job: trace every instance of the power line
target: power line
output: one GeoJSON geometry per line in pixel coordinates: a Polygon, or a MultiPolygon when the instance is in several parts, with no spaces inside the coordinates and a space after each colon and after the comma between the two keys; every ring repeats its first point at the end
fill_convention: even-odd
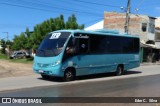
{"type": "Polygon", "coordinates": [[[1,4],[12,6],[25,8],[30,9],[38,10],[48,12],[57,12],[59,11],[54,11],[46,9],[37,8],[33,7],[20,5],[7,3],[1,2],[0,3],[1,4]]]}
{"type": "Polygon", "coordinates": [[[13,28],[22,28],[28,26],[29,27],[33,27],[36,23],[35,24],[31,24],[31,23],[28,25],[16,24],[4,24],[0,23],[0,29],[13,28]]]}
{"type": "Polygon", "coordinates": [[[141,0],[141,1],[137,6],[137,8],[139,8],[141,4],[142,5],[144,1],[145,0],[141,0]]]}
{"type": "MultiPolygon", "coordinates": [[[[89,7],[88,5],[84,5],[74,0],[75,1],[71,1],[67,0],[69,1],[63,0],[58,0],[58,2],[62,2],[65,3],[63,2],[67,3],[72,4],[78,7],[80,7],[86,10],[88,9],[93,11],[93,9],[95,13],[95,8],[93,7],[89,7]]],[[[103,11],[101,10],[97,8],[96,11],[103,11]]]]}
{"type": "Polygon", "coordinates": [[[75,0],[75,1],[84,3],[97,5],[104,6],[112,7],[116,8],[120,8],[122,6],[109,5],[103,4],[92,2],[85,1],[79,0],[75,0]]]}
{"type": "Polygon", "coordinates": [[[51,10],[39,8],[35,8],[35,4],[36,6],[45,7],[54,8],[54,9],[67,11],[74,12],[77,14],[85,14],[89,15],[87,14],[92,15],[99,17],[100,14],[92,13],[84,11],[80,11],[76,10],[68,9],[61,7],[53,6],[42,3],[28,2],[28,1],[21,0],[21,2],[17,2],[18,4],[22,4],[20,5],[15,4],[11,3],[13,4],[6,2],[0,2],[0,4],[3,4],[8,5],[21,7],[26,8],[39,10],[53,12],[58,12],[59,14],[59,11],[51,10]],[[24,6],[29,3],[31,5],[29,6],[24,6]],[[34,7],[30,7],[33,6],[34,5],[34,7]]]}
{"type": "Polygon", "coordinates": [[[138,12],[139,10],[140,5],[141,6],[144,1],[145,0],[141,0],[141,1],[137,6],[135,9],[135,12],[138,12]]]}
{"type": "MultiPolygon", "coordinates": [[[[93,15],[97,17],[102,17],[98,15],[100,14],[98,14],[88,12],[80,11],[71,9],[67,9],[63,7],[59,7],[49,4],[51,3],[43,2],[39,2],[31,1],[33,2],[23,0],[19,1],[20,0],[13,0],[12,1],[14,1],[14,3],[17,3],[15,4],[11,3],[11,1],[11,0],[10,0],[6,0],[9,2],[0,2],[0,4],[8,5],[12,6],[25,8],[37,10],[50,12],[55,12],[59,13],[59,11],[55,11],[55,9],[59,10],[63,10],[73,12],[75,12],[79,14],[81,13],[82,14],[88,14],[86,15],[90,14],[93,15]],[[49,8],[54,8],[54,10],[48,9],[43,9],[45,8],[44,7],[49,8]],[[44,8],[40,8],[38,7],[42,7],[44,8]],[[27,7],[26,5],[27,3],[27,7]]],[[[105,6],[114,7],[118,8],[117,7],[119,8],[121,6],[106,5],[93,2],[89,2],[78,0],[75,1],[78,2],[89,3],[91,4],[105,6]]]]}

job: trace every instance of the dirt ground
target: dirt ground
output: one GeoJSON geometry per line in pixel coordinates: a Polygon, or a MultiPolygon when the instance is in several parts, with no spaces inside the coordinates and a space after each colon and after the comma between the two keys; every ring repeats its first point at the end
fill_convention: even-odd
{"type": "Polygon", "coordinates": [[[6,61],[8,60],[0,60],[0,78],[9,77],[21,76],[25,76],[34,74],[32,67],[32,64],[17,63],[6,61]]]}

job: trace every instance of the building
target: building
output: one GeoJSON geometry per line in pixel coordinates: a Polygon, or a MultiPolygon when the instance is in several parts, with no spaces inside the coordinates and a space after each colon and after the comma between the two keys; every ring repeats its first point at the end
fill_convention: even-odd
{"type": "MultiPolygon", "coordinates": [[[[142,61],[153,61],[155,53],[159,53],[160,45],[160,30],[157,29],[155,29],[155,23],[156,21],[156,26],[158,22],[156,20],[157,18],[144,15],[140,15],[130,14],[129,31],[128,33],[132,35],[136,35],[140,37],[141,45],[141,53],[142,61]]],[[[85,29],[85,30],[90,29],[90,30],[101,29],[110,29],[117,30],[121,33],[125,33],[124,28],[126,20],[126,15],[125,13],[109,12],[104,12],[104,21],[101,21],[85,29]],[[101,23],[104,22],[103,24],[98,24],[101,23]]],[[[160,23],[160,19],[159,22],[160,23]]],[[[159,25],[160,26],[160,24],[157,25],[159,25]]],[[[160,27],[158,28],[160,29],[160,27]]]]}
{"type": "MultiPolygon", "coordinates": [[[[156,18],[143,15],[139,15],[131,14],[130,17],[129,27],[129,31],[128,33],[133,35],[137,35],[140,36],[140,39],[145,41],[146,42],[150,40],[154,41],[155,35],[155,20],[156,18]]],[[[110,29],[114,29],[118,30],[122,33],[124,33],[124,29],[126,17],[126,14],[124,13],[109,12],[105,12],[104,15],[104,28],[110,29]]]]}
{"type": "Polygon", "coordinates": [[[157,17],[156,21],[155,22],[155,44],[159,49],[160,47],[160,17],[157,17]]]}
{"type": "MultiPolygon", "coordinates": [[[[128,34],[135,35],[139,36],[140,37],[141,45],[141,61],[153,62],[156,60],[157,54],[159,54],[160,44],[160,30],[156,29],[155,28],[155,20],[158,23],[156,20],[157,18],[144,15],[142,15],[130,14],[129,23],[129,30],[128,34]]],[[[126,14],[124,13],[109,12],[105,12],[104,15],[104,29],[115,29],[120,31],[120,33],[125,33],[124,28],[126,20],[126,14]]]]}
{"type": "Polygon", "coordinates": [[[104,26],[104,20],[102,20],[84,29],[87,30],[92,30],[103,29],[104,28],[103,24],[104,26]]]}

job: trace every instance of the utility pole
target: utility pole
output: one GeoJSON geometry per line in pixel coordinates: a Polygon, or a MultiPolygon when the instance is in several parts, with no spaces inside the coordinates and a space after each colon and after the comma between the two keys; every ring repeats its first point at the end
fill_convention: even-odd
{"type": "Polygon", "coordinates": [[[8,32],[4,32],[2,33],[6,33],[7,37],[6,46],[7,44],[8,53],[7,54],[9,59],[10,57],[10,45],[8,44],[7,43],[9,39],[8,38],[8,32]]]}
{"type": "Polygon", "coordinates": [[[124,26],[125,33],[129,34],[128,33],[129,29],[129,25],[130,13],[130,1],[132,0],[128,0],[126,13],[126,17],[125,28],[124,26]]]}

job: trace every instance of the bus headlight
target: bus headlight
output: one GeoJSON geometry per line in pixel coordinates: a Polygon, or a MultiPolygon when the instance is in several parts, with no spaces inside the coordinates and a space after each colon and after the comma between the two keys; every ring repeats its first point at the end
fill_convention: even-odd
{"type": "Polygon", "coordinates": [[[59,59],[58,61],[52,64],[51,65],[51,66],[55,66],[59,64],[60,64],[61,61],[59,59]]]}
{"type": "Polygon", "coordinates": [[[60,60],[59,59],[56,63],[56,65],[60,64],[60,60]]]}

